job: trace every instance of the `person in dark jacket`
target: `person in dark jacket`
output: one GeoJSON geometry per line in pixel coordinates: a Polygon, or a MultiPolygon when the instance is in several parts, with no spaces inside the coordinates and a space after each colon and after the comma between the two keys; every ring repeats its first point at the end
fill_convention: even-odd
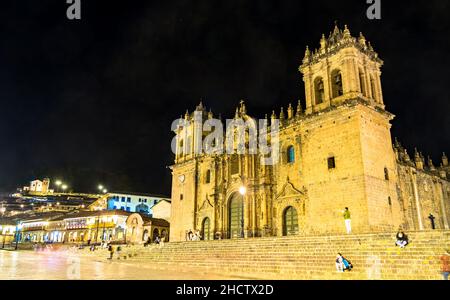
{"type": "Polygon", "coordinates": [[[402,231],[399,231],[396,236],[396,245],[400,247],[401,248],[405,248],[408,244],[409,243],[407,235],[402,231]]]}
{"type": "Polygon", "coordinates": [[[113,259],[114,251],[114,250],[112,245],[109,245],[108,250],[110,253],[110,257],[108,258],[112,260],[113,259]]]}

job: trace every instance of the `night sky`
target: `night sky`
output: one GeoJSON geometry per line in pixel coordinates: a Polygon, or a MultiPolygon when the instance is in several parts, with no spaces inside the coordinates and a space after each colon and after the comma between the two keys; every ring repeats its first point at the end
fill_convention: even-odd
{"type": "Polygon", "coordinates": [[[372,21],[366,18],[366,0],[342,1],[217,1],[106,1],[82,0],[82,20],[72,21],[66,18],[66,0],[16,0],[2,2],[0,8],[0,190],[11,191],[32,179],[46,177],[63,179],[76,191],[93,191],[100,182],[110,190],[145,192],[170,195],[171,171],[165,168],[174,161],[169,145],[173,136],[170,124],[188,109],[192,111],[201,99],[213,112],[232,117],[240,99],[246,99],[249,114],[258,118],[304,98],[304,88],[298,68],[304,55],[305,47],[317,48],[322,33],[330,33],[336,19],[342,28],[347,23],[353,35],[363,32],[384,61],[382,80],[386,108],[397,116],[393,123],[393,133],[411,152],[416,145],[426,155],[430,154],[438,165],[443,151],[450,152],[450,17],[450,2],[439,0],[415,1],[382,1],[382,20],[372,21]]]}

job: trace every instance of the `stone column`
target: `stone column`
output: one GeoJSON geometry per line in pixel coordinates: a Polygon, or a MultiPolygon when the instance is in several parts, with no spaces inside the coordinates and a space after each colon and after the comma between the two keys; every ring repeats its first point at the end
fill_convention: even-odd
{"type": "Polygon", "coordinates": [[[440,196],[440,201],[442,213],[444,227],[447,231],[449,229],[449,225],[445,203],[443,186],[441,182],[437,182],[440,196]]]}
{"type": "Polygon", "coordinates": [[[415,202],[416,206],[418,220],[419,226],[419,230],[424,230],[421,208],[420,203],[418,191],[416,179],[416,175],[415,175],[413,170],[411,170],[411,178],[413,186],[415,202]]]}
{"type": "Polygon", "coordinates": [[[378,92],[378,101],[380,104],[384,104],[382,89],[381,80],[381,72],[379,71],[377,72],[376,81],[375,79],[376,83],[378,92]]]}

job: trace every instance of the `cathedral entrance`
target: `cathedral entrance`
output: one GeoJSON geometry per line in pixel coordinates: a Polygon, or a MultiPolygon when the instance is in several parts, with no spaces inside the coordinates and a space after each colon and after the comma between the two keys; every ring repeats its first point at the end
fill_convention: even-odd
{"type": "Polygon", "coordinates": [[[286,236],[297,235],[298,233],[299,228],[298,223],[298,215],[296,209],[291,206],[290,205],[285,211],[283,215],[283,236],[286,236]]]}
{"type": "Polygon", "coordinates": [[[244,238],[244,205],[243,196],[238,193],[234,193],[231,197],[229,204],[229,238],[244,238]]]}
{"type": "Polygon", "coordinates": [[[210,240],[210,220],[209,218],[205,218],[203,221],[202,228],[202,232],[203,240],[210,240]]]}

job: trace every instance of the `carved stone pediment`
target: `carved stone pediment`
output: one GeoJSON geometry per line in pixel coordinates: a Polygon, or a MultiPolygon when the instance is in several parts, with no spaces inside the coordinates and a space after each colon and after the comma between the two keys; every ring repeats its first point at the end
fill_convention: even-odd
{"type": "Polygon", "coordinates": [[[278,200],[288,198],[301,198],[306,197],[307,191],[305,187],[301,189],[297,189],[288,179],[287,182],[286,182],[278,195],[276,195],[276,200],[278,200]]]}
{"type": "Polygon", "coordinates": [[[199,209],[199,211],[201,211],[207,209],[213,208],[213,206],[210,201],[208,196],[206,196],[206,197],[199,209]]]}

